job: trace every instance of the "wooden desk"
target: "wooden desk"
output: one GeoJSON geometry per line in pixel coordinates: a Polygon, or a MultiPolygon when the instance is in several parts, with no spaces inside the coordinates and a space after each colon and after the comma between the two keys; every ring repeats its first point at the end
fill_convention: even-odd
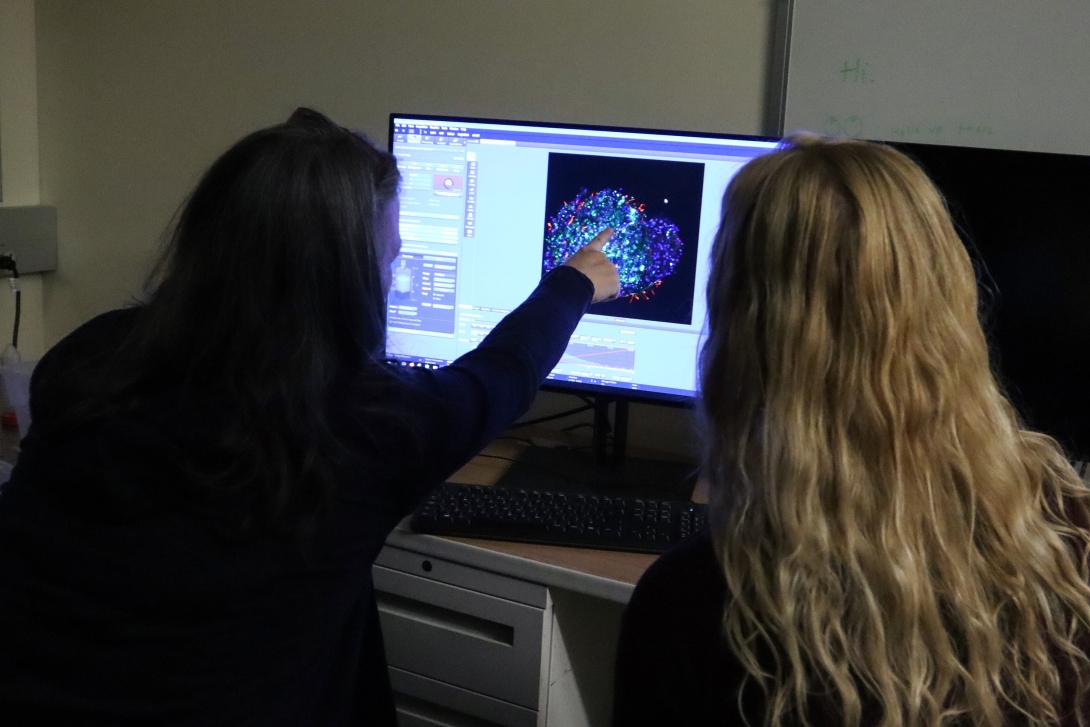
{"type": "MultiPolygon", "coordinates": [[[[402,727],[464,723],[466,718],[522,727],[609,725],[611,716],[613,664],[623,611],[640,577],[655,559],[655,555],[414,534],[405,521],[391,534],[376,569],[376,590],[402,727]],[[473,624],[492,622],[513,634],[507,645],[487,643],[486,627],[474,637],[473,624]],[[538,686],[536,691],[512,690],[512,683],[522,683],[526,671],[538,686]],[[519,618],[535,625],[519,631],[519,618]],[[533,641],[530,656],[518,656],[533,641]],[[384,587],[396,592],[384,598],[384,587]]],[[[551,431],[522,429],[515,438],[500,438],[449,479],[456,483],[494,485],[507,470],[529,439],[541,447],[559,439],[570,446],[581,443],[551,431]]]]}

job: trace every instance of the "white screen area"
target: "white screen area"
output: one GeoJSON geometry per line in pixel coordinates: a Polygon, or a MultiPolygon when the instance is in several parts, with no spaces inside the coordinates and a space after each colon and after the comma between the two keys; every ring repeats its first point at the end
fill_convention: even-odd
{"type": "Polygon", "coordinates": [[[388,300],[387,357],[408,366],[443,366],[474,348],[505,315],[520,304],[570,247],[589,238],[612,221],[623,220],[624,235],[611,241],[606,253],[617,257],[627,295],[615,302],[592,306],[573,334],[563,358],[549,376],[552,384],[622,389],[626,395],[694,396],[697,389],[697,357],[705,322],[705,290],[711,246],[718,227],[722,194],[730,178],[748,161],[777,147],[772,141],[394,117],[392,149],[403,177],[400,198],[401,255],[393,262],[393,281],[388,300]]]}

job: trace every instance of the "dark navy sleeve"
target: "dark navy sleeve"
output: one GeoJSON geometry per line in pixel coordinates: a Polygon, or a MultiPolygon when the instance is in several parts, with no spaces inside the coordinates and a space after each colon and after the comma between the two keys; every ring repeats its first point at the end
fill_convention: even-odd
{"type": "MultiPolygon", "coordinates": [[[[593,294],[593,283],[584,275],[572,267],[562,266],[546,275],[527,300],[503,319],[476,348],[445,367],[436,370],[414,369],[412,383],[423,399],[424,485],[441,482],[471,458],[529,408],[538,388],[559,360],[577,324],[590,305],[593,294]]],[[[411,494],[414,500],[423,492],[411,494]]]]}

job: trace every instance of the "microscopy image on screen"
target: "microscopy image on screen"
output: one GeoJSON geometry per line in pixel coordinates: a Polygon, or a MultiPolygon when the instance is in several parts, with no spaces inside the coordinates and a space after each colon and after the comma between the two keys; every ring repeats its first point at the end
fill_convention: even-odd
{"type": "Polygon", "coordinates": [[[612,256],[617,258],[621,280],[620,296],[649,300],[663,280],[674,272],[684,250],[677,226],[668,219],[658,217],[648,218],[644,204],[634,197],[620,190],[604,189],[592,192],[585,189],[562,205],[560,209],[546,224],[544,265],[547,270],[561,264],[587,242],[587,237],[594,229],[613,227],[612,256]]]}
{"type": "Polygon", "coordinates": [[[614,227],[614,234],[605,252],[618,267],[621,279],[621,297],[615,301],[593,305],[589,312],[594,314],[682,324],[691,324],[697,256],[697,235],[700,216],[704,169],[701,163],[680,162],[559,153],[550,153],[542,263],[543,273],[559,265],[606,227],[614,227]]]}

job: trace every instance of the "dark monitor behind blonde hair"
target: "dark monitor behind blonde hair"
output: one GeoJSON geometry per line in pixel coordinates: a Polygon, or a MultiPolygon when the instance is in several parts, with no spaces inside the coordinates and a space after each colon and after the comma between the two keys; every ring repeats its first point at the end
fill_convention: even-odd
{"type": "Polygon", "coordinates": [[[995,383],[978,314],[973,268],[938,192],[916,165],[889,147],[858,141],[828,142],[808,137],[790,140],[781,151],[753,160],[733,179],[725,195],[708,290],[709,330],[701,370],[713,531],[730,592],[723,621],[729,645],[767,697],[765,723],[807,722],[814,694],[825,693],[848,727],[859,725],[867,705],[876,705],[883,727],[968,723],[997,726],[1012,718],[1031,725],[1056,724],[1085,702],[1090,591],[1087,585],[1087,492],[1054,440],[1025,429],[995,383]]]}

